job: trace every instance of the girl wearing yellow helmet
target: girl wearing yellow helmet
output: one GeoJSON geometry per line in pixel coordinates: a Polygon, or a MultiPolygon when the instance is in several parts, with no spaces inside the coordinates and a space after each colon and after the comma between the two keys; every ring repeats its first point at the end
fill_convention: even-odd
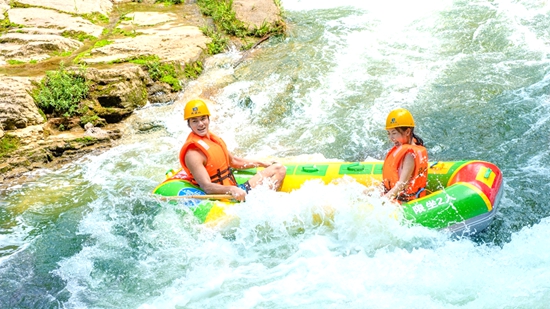
{"type": "Polygon", "coordinates": [[[407,109],[400,108],[390,112],[386,121],[386,129],[390,140],[394,145],[386,156],[383,167],[383,174],[384,196],[390,199],[394,199],[401,203],[425,196],[425,189],[427,180],[428,158],[427,151],[423,144],[423,140],[414,133],[415,122],[411,114],[407,109]]]}
{"type": "Polygon", "coordinates": [[[184,117],[192,131],[180,151],[180,162],[188,177],[190,182],[201,187],[208,194],[231,194],[235,200],[243,201],[249,190],[265,182],[273,189],[278,190],[281,186],[286,173],[286,167],[281,164],[246,159],[233,156],[228,150],[224,140],[209,131],[210,113],[204,101],[199,99],[188,101],[184,109],[184,117]],[[237,185],[231,169],[255,168],[253,167],[265,167],[244,184],[237,185]]]}

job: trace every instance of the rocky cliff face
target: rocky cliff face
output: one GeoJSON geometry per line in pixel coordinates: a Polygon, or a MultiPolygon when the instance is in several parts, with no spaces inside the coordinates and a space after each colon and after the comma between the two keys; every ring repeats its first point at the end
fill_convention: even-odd
{"type": "MultiPolygon", "coordinates": [[[[171,102],[176,99],[177,93],[172,86],[163,81],[153,80],[143,66],[128,61],[142,57],[156,57],[161,62],[170,62],[182,68],[206,56],[207,44],[212,41],[198,28],[212,22],[202,15],[194,2],[175,6],[168,11],[163,4],[154,4],[152,0],[146,0],[139,4],[126,0],[19,0],[15,2],[0,0],[0,88],[0,183],[32,169],[61,163],[88,152],[109,147],[113,140],[121,138],[121,131],[117,126],[136,109],[148,103],[171,102]],[[80,106],[95,121],[88,123],[81,117],[47,117],[40,111],[31,95],[48,70],[54,70],[61,61],[70,67],[74,62],[86,66],[85,77],[90,86],[90,92],[80,106]]],[[[238,19],[251,27],[259,27],[264,23],[281,22],[280,12],[272,0],[235,0],[233,6],[238,19]]]]}
{"type": "Polygon", "coordinates": [[[19,128],[24,128],[28,126],[44,123],[45,119],[41,116],[35,103],[29,92],[31,85],[30,78],[22,77],[18,77],[0,76],[0,127],[6,130],[15,130],[19,128]]]}

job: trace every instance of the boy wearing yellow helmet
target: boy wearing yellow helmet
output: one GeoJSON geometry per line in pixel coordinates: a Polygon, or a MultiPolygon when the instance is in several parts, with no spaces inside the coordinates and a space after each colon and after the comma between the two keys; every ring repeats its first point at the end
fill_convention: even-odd
{"type": "Polygon", "coordinates": [[[427,180],[428,158],[426,149],[423,145],[423,140],[414,133],[415,122],[411,114],[407,109],[400,108],[390,112],[386,121],[386,128],[390,141],[395,145],[386,156],[383,167],[383,174],[384,196],[390,199],[395,199],[400,202],[407,202],[426,195],[425,189],[427,180]]]}
{"type": "Polygon", "coordinates": [[[221,138],[209,131],[210,113],[205,102],[199,99],[188,101],[184,109],[184,117],[192,131],[188,136],[187,140],[181,149],[179,159],[184,170],[190,177],[192,183],[199,186],[208,194],[231,194],[237,201],[244,201],[245,197],[249,190],[265,182],[273,189],[278,190],[281,186],[286,173],[286,167],[280,164],[274,164],[266,162],[235,157],[229,152],[225,143],[221,138]],[[231,168],[237,169],[252,168],[255,167],[265,167],[244,184],[238,186],[232,173],[231,168]]]}

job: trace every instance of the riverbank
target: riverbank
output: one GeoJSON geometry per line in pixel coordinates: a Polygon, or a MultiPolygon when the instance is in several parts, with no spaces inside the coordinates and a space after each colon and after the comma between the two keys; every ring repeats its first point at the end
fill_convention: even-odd
{"type": "MultiPolygon", "coordinates": [[[[134,111],[148,104],[173,104],[188,83],[201,74],[203,63],[213,54],[222,52],[230,46],[243,50],[252,48],[273,34],[281,31],[283,23],[280,9],[273,0],[234,1],[230,11],[225,11],[243,31],[239,33],[224,33],[214,17],[205,15],[212,1],[190,1],[178,5],[164,3],[98,0],[84,1],[64,5],[56,1],[27,0],[16,2],[0,0],[1,29],[0,38],[0,186],[8,186],[14,182],[26,181],[21,176],[30,171],[41,168],[55,169],[86,154],[105,150],[116,144],[124,135],[125,121],[134,111]],[[54,79],[46,72],[57,72],[59,76],[79,76],[86,81],[87,93],[70,112],[40,107],[38,91],[44,89],[47,79],[54,79]]],[[[142,130],[152,129],[145,125],[142,130]]]]}

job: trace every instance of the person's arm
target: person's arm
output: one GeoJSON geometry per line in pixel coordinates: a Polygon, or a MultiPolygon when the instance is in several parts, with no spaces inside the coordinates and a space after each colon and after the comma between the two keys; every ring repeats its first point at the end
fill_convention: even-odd
{"type": "Polygon", "coordinates": [[[266,162],[257,160],[243,159],[245,158],[236,157],[229,153],[229,156],[230,166],[236,169],[243,169],[259,167],[264,167],[264,168],[269,166],[273,164],[270,162],[266,162]]]}
{"type": "Polygon", "coordinates": [[[228,186],[212,182],[205,167],[206,161],[206,156],[198,150],[194,149],[189,149],[185,156],[185,163],[190,172],[201,188],[203,190],[208,194],[230,194],[237,200],[244,201],[246,194],[246,192],[240,188],[235,186],[228,186]]]}
{"type": "Polygon", "coordinates": [[[286,174],[286,167],[281,164],[273,162],[268,162],[256,160],[252,160],[235,157],[229,152],[230,166],[237,169],[260,167],[266,168],[258,172],[252,177],[248,181],[251,188],[255,188],[259,184],[267,183],[271,189],[275,190],[279,190],[281,187],[286,174]]]}
{"type": "Polygon", "coordinates": [[[398,193],[405,189],[409,182],[412,176],[415,167],[415,163],[414,156],[411,152],[405,155],[402,163],[402,167],[399,179],[392,189],[389,190],[384,196],[389,199],[393,199],[397,197],[398,193]]]}

